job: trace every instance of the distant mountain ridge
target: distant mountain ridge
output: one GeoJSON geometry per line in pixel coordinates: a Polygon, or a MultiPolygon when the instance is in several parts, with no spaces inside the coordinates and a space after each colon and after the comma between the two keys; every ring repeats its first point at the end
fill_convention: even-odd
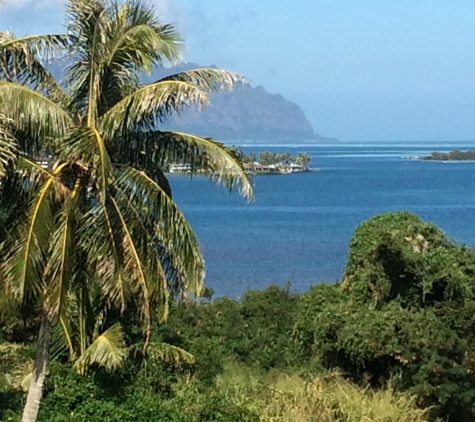
{"type": "MultiPolygon", "coordinates": [[[[166,129],[183,131],[224,141],[233,142],[243,141],[284,143],[326,141],[335,139],[322,137],[315,133],[303,110],[295,103],[286,99],[279,94],[269,94],[261,84],[253,88],[250,84],[238,83],[231,92],[223,92],[210,95],[210,105],[201,111],[193,108],[187,109],[178,116],[173,116],[166,124],[166,129]]],[[[184,63],[170,68],[155,68],[151,75],[143,75],[141,79],[145,83],[149,83],[175,73],[203,67],[194,63],[184,63]]],[[[49,67],[55,78],[62,79],[67,62],[53,63],[49,67]]]]}
{"type": "MultiPolygon", "coordinates": [[[[316,134],[301,108],[295,103],[286,99],[279,94],[269,94],[261,84],[253,88],[250,84],[238,83],[232,91],[214,94],[210,95],[210,105],[202,111],[191,109],[187,110],[179,116],[171,118],[167,126],[172,129],[185,131],[226,141],[265,141],[280,142],[317,141],[326,139],[316,134]]],[[[185,63],[174,67],[159,69],[147,78],[147,82],[182,71],[203,67],[194,63],[185,63]]]]}

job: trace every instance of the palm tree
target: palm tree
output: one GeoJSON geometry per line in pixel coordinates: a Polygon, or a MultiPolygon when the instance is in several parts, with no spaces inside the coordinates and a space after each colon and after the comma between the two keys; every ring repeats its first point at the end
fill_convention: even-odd
{"type": "MultiPolygon", "coordinates": [[[[5,32],[0,32],[0,80],[5,81],[16,81],[20,83],[29,83],[35,88],[45,87],[53,80],[49,72],[43,67],[38,59],[38,54],[42,49],[46,56],[56,51],[62,46],[64,47],[66,39],[64,36],[53,35],[39,36],[31,36],[20,38],[16,38],[12,32],[7,31],[5,32]]],[[[12,134],[8,129],[12,122],[3,115],[0,115],[0,177],[4,175],[7,164],[15,159],[15,141],[12,134]]]]}
{"type": "Polygon", "coordinates": [[[67,35],[14,39],[0,43],[0,56],[8,59],[0,77],[0,114],[4,116],[3,133],[7,134],[10,151],[14,136],[19,153],[14,166],[9,154],[2,185],[3,198],[22,190],[26,205],[9,222],[3,248],[1,287],[5,307],[16,308],[29,317],[38,316],[40,328],[33,372],[22,421],[36,420],[49,360],[53,329],[61,328],[72,357],[78,357],[84,366],[94,362],[113,368],[123,359],[117,346],[122,341],[120,327],[107,325],[106,312],[113,307],[123,312],[127,307],[137,308],[142,322],[145,350],[149,341],[153,312],[166,319],[169,297],[187,291],[200,295],[204,278],[204,261],[193,231],[172,198],[170,186],[162,169],[165,163],[180,161],[190,163],[193,169],[204,169],[209,176],[231,189],[239,186],[242,194],[249,199],[254,195],[252,185],[233,150],[211,139],[183,133],[159,130],[166,117],[191,105],[206,106],[209,92],[231,87],[240,77],[233,73],[215,69],[198,69],[173,75],[144,86],[139,81],[140,72],[150,72],[154,66],[177,60],[181,41],[174,28],[159,22],[150,8],[140,1],[71,0],[67,6],[67,35]],[[54,55],[67,53],[70,61],[62,84],[57,83],[41,64],[46,53],[54,55]],[[47,155],[51,158],[49,168],[42,168],[34,158],[47,155]],[[24,63],[13,60],[26,52],[24,63]]]}
{"type": "Polygon", "coordinates": [[[295,159],[295,163],[300,165],[305,169],[303,170],[308,170],[308,166],[311,160],[311,158],[309,154],[305,152],[301,152],[299,153],[298,153],[295,159]]]}

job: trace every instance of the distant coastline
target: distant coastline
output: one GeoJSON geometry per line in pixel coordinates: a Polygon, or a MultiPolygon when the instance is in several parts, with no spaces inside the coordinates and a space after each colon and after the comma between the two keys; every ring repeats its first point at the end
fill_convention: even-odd
{"type": "Polygon", "coordinates": [[[441,152],[432,152],[432,154],[428,156],[422,157],[422,160],[427,161],[475,161],[475,149],[464,151],[459,149],[455,149],[447,153],[441,152]]]}
{"type": "MultiPolygon", "coordinates": [[[[253,151],[247,153],[240,147],[233,147],[236,156],[240,159],[247,174],[252,175],[268,175],[287,174],[307,172],[320,171],[319,169],[313,169],[308,166],[311,160],[310,155],[305,152],[300,152],[295,155],[287,151],[276,153],[269,151],[264,151],[258,154],[253,151]]],[[[200,174],[207,175],[206,169],[193,169],[189,163],[172,163],[165,167],[165,174],[175,175],[192,174],[200,174]]]]}
{"type": "Polygon", "coordinates": [[[400,158],[406,160],[432,161],[451,162],[464,162],[475,161],[475,149],[469,150],[464,151],[459,149],[455,149],[449,152],[433,152],[429,155],[423,156],[401,156],[400,158]]]}

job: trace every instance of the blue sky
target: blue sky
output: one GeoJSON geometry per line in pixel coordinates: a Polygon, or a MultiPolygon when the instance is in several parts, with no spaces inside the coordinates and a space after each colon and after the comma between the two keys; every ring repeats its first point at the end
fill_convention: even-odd
{"type": "MultiPolygon", "coordinates": [[[[254,84],[262,84],[269,92],[277,92],[300,104],[317,133],[345,141],[440,140],[475,139],[475,0],[178,0],[154,0],[154,4],[165,19],[175,23],[186,38],[187,49],[184,58],[204,65],[213,64],[243,73],[254,84]]],[[[20,33],[57,31],[61,29],[63,0],[7,0],[7,5],[0,13],[0,28],[11,28],[20,33]]]]}

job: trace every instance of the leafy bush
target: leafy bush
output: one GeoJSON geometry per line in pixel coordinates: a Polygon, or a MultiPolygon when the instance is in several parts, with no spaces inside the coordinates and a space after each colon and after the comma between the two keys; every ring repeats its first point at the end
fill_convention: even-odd
{"type": "Polygon", "coordinates": [[[298,296],[290,293],[289,285],[283,289],[276,286],[270,286],[262,291],[247,291],[241,300],[237,301],[226,297],[219,298],[210,303],[180,303],[172,310],[168,323],[160,328],[163,340],[180,346],[191,352],[196,357],[197,367],[203,379],[212,379],[222,371],[223,358],[234,356],[240,361],[259,366],[264,369],[287,366],[287,357],[285,351],[289,349],[292,340],[289,334],[292,329],[294,311],[298,296]]]}
{"type": "Polygon", "coordinates": [[[466,299],[472,299],[475,274],[475,255],[471,249],[454,243],[445,236],[444,232],[433,224],[424,222],[414,214],[407,212],[397,212],[378,215],[364,222],[357,228],[351,241],[342,288],[350,293],[354,299],[371,300],[376,307],[392,300],[399,300],[402,306],[431,306],[438,302],[451,300],[461,303],[466,299]]]}
{"type": "MultiPolygon", "coordinates": [[[[344,280],[340,283],[315,285],[306,293],[299,295],[291,294],[289,288],[270,286],[262,291],[249,291],[239,300],[222,297],[210,302],[183,302],[174,304],[167,324],[156,324],[147,354],[131,354],[124,367],[112,374],[94,367],[85,377],[80,377],[70,365],[56,361],[52,366],[40,412],[40,421],[108,421],[112,422],[162,420],[172,422],[226,421],[231,422],[322,422],[372,420],[419,422],[440,416],[451,421],[474,422],[475,418],[475,258],[473,251],[448,239],[441,230],[409,213],[391,213],[372,218],[358,227],[351,242],[344,280]],[[180,352],[184,359],[159,359],[174,351],[174,345],[194,354],[194,360],[185,352],[180,352]],[[330,370],[341,374],[346,378],[325,375],[330,370]],[[430,408],[429,413],[415,407],[430,408]]],[[[22,394],[10,390],[0,394],[0,416],[1,420],[18,421],[22,403],[22,394]]],[[[128,344],[140,342],[142,334],[133,313],[114,316],[122,323],[128,344]]],[[[29,329],[13,323],[14,329],[3,330],[3,338],[9,342],[29,338],[29,329]]],[[[27,344],[24,358],[31,358],[31,347],[27,344]]]]}
{"type": "MultiPolygon", "coordinates": [[[[258,422],[259,416],[219,389],[200,388],[200,383],[189,381],[184,376],[180,382],[169,380],[172,394],[157,393],[149,382],[150,378],[144,376],[143,372],[136,373],[132,380],[126,369],[115,374],[109,375],[101,371],[90,371],[86,377],[79,376],[72,366],[55,363],[52,367],[38,419],[39,422],[59,421],[82,422],[141,422],[158,421],[181,422],[258,422]]],[[[20,420],[21,404],[16,402],[5,412],[3,420],[15,422],[20,420]]],[[[161,376],[161,371],[157,371],[150,375],[161,376]]]]}
{"type": "Polygon", "coordinates": [[[309,358],[325,368],[338,368],[358,383],[368,379],[374,387],[384,385],[390,379],[395,379],[395,387],[417,395],[419,405],[434,406],[434,411],[458,421],[475,421],[475,366],[475,303],[473,299],[475,256],[470,249],[455,244],[446,238],[442,231],[409,213],[391,213],[372,218],[358,227],[351,242],[345,278],[341,284],[333,286],[317,285],[301,297],[296,314],[294,334],[299,359],[309,358]]]}

